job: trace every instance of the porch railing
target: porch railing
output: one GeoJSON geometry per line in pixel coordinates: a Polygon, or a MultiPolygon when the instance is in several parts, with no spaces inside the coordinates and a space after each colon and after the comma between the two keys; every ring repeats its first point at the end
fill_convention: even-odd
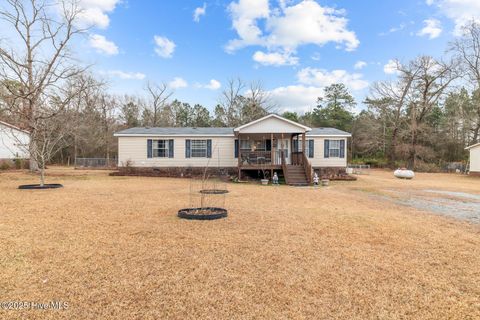
{"type": "Polygon", "coordinates": [[[272,159],[272,152],[270,151],[240,151],[240,165],[243,166],[251,166],[272,165],[275,161],[276,160],[272,159]]]}
{"type": "Polygon", "coordinates": [[[292,165],[299,165],[303,166],[304,162],[303,152],[292,152],[292,165]]]}
{"type": "Polygon", "coordinates": [[[304,168],[308,183],[311,184],[312,182],[312,178],[313,174],[312,167],[305,153],[303,152],[293,152],[292,155],[292,165],[303,166],[304,168]]]}

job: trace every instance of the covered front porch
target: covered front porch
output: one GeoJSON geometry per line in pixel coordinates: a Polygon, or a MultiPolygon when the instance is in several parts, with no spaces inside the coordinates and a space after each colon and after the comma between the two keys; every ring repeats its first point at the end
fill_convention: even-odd
{"type": "Polygon", "coordinates": [[[299,167],[296,170],[290,169],[294,165],[305,169],[305,178],[310,184],[311,176],[311,167],[306,154],[307,145],[306,134],[310,128],[275,115],[268,116],[235,129],[236,142],[235,145],[235,153],[238,160],[238,170],[239,178],[242,179],[242,172],[249,170],[254,170],[261,171],[264,178],[269,178],[273,176],[274,171],[282,170],[286,180],[296,180],[289,176],[289,171],[293,171],[298,172],[299,167]]]}
{"type": "Polygon", "coordinates": [[[282,164],[289,165],[302,165],[303,158],[306,148],[306,141],[305,134],[238,134],[237,137],[236,147],[238,151],[238,167],[246,169],[257,169],[265,167],[281,168],[282,164]]]}

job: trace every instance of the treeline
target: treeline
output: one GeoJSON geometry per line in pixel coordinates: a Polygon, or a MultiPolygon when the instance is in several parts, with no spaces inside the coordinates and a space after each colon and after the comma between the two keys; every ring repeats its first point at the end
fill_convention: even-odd
{"type": "MultiPolygon", "coordinates": [[[[112,135],[117,131],[128,128],[141,126],[146,127],[235,127],[262,117],[276,110],[268,94],[259,82],[247,85],[239,79],[230,80],[219,98],[219,101],[212,112],[200,104],[191,105],[172,98],[172,93],[166,84],[147,83],[143,94],[133,95],[110,95],[107,84],[96,78],[91,74],[83,72],[71,78],[65,88],[66,92],[73,93],[67,103],[51,118],[54,123],[62,124],[62,130],[56,131],[62,140],[55,143],[60,148],[51,156],[53,163],[73,164],[76,158],[99,158],[114,159],[117,154],[116,140],[112,135]]],[[[25,121],[24,107],[12,108],[15,103],[11,101],[11,86],[20,86],[20,84],[3,82],[3,86],[0,86],[0,119],[17,125],[28,130],[28,125],[25,121]]]]}
{"type": "MultiPolygon", "coordinates": [[[[116,156],[117,148],[113,133],[124,128],[137,126],[200,127],[234,127],[278,111],[267,92],[258,82],[247,85],[240,80],[230,80],[212,110],[199,104],[192,105],[173,99],[167,84],[146,83],[143,94],[132,96],[111,95],[107,84],[93,76],[74,56],[70,43],[87,30],[78,28],[77,20],[82,11],[77,2],[60,0],[63,9],[53,15],[45,0],[25,2],[11,1],[0,9],[0,20],[8,32],[17,36],[19,43],[0,41],[0,118],[31,132],[31,141],[28,147],[32,169],[40,169],[42,184],[45,164],[52,161],[71,164],[76,157],[98,157],[110,159],[116,156]]],[[[406,62],[397,62],[394,79],[373,83],[359,113],[358,105],[344,84],[334,84],[325,88],[312,111],[304,114],[285,112],[283,116],[313,127],[335,127],[352,133],[350,161],[367,161],[392,167],[405,166],[419,170],[433,170],[447,162],[467,160],[465,147],[479,141],[480,133],[480,25],[472,21],[464,27],[462,36],[455,38],[441,58],[421,56],[406,62]]]]}
{"type": "Polygon", "coordinates": [[[443,58],[437,59],[427,56],[420,56],[406,63],[396,62],[396,80],[376,82],[371,86],[369,95],[364,102],[365,108],[360,112],[354,112],[355,101],[343,84],[336,84],[326,88],[324,94],[313,111],[302,115],[286,112],[284,116],[311,126],[331,126],[351,132],[353,136],[350,144],[352,161],[363,162],[392,167],[405,166],[418,170],[429,171],[437,170],[449,162],[466,162],[468,158],[467,146],[479,142],[480,138],[480,25],[472,21],[463,28],[463,35],[450,43],[443,58]]]}

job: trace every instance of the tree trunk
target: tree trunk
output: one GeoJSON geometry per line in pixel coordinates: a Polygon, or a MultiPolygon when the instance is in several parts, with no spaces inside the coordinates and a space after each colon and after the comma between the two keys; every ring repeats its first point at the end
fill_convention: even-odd
{"type": "Polygon", "coordinates": [[[45,184],[45,166],[43,165],[40,169],[40,185],[42,188],[45,184]]]}
{"type": "Polygon", "coordinates": [[[398,133],[398,128],[394,128],[391,139],[389,154],[389,165],[392,169],[393,168],[395,167],[396,157],[397,137],[398,133]]]}
{"type": "Polygon", "coordinates": [[[29,145],[29,167],[31,172],[36,172],[39,170],[39,166],[37,160],[35,159],[36,157],[37,148],[35,142],[32,138],[29,145]]]}
{"type": "Polygon", "coordinates": [[[412,131],[412,137],[411,144],[408,161],[407,167],[411,170],[414,170],[416,165],[416,147],[418,140],[417,130],[416,129],[412,131]]]}

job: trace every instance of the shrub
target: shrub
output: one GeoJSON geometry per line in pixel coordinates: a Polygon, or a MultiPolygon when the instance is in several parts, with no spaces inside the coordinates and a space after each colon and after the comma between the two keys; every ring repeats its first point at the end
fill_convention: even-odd
{"type": "Polygon", "coordinates": [[[353,164],[362,165],[369,165],[374,168],[383,168],[387,166],[388,164],[388,160],[384,158],[356,158],[358,159],[354,159],[350,162],[353,164]]]}
{"type": "Polygon", "coordinates": [[[25,168],[24,160],[22,159],[16,158],[14,161],[14,165],[15,169],[21,169],[25,168]]]}
{"type": "Polygon", "coordinates": [[[437,164],[433,163],[429,163],[421,161],[417,161],[415,166],[415,170],[419,172],[434,173],[442,172],[441,171],[441,169],[437,164]]]}
{"type": "Polygon", "coordinates": [[[6,161],[1,161],[0,164],[0,170],[7,170],[11,168],[11,165],[6,161]]]}

